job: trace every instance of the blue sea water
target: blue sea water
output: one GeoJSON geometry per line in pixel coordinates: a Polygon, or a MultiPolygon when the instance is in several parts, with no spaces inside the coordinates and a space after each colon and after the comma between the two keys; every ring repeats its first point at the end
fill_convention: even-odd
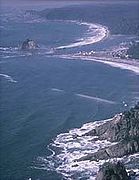
{"type": "Polygon", "coordinates": [[[92,121],[104,119],[111,117],[115,114],[127,109],[134,104],[135,104],[139,96],[139,91],[138,87],[139,81],[139,76],[132,71],[124,70],[100,63],[80,60],[67,60],[55,55],[59,54],[74,53],[81,50],[87,51],[92,49],[101,50],[107,47],[115,46],[124,41],[128,41],[129,36],[118,36],[112,39],[107,39],[97,44],[83,46],[55,51],[54,49],[60,46],[71,44],[82,38],[86,38],[87,34],[88,26],[82,25],[73,21],[56,21],[44,20],[44,18],[35,19],[35,18],[23,16],[24,12],[15,10],[8,14],[6,9],[2,14],[0,52],[1,50],[1,72],[0,76],[1,80],[1,91],[0,95],[1,103],[1,138],[0,149],[1,169],[0,176],[2,180],[15,180],[26,179],[55,180],[62,179],[61,175],[53,171],[47,171],[47,169],[36,169],[37,165],[37,157],[41,156],[45,157],[51,154],[46,146],[59,134],[65,132],[76,127],[80,127],[85,123],[92,121]],[[40,48],[34,52],[25,52],[20,50],[20,46],[27,37],[33,39],[39,44],[40,48]],[[124,101],[128,106],[123,106],[124,101]],[[98,98],[98,100],[93,99],[98,98]]]}

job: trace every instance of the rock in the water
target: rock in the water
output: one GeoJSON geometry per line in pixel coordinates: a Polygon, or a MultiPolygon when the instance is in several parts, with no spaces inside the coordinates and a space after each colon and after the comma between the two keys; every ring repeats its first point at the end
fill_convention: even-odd
{"type": "Polygon", "coordinates": [[[110,162],[108,163],[104,163],[100,169],[97,175],[96,180],[129,180],[129,177],[124,166],[121,162],[114,163],[110,163],[110,162]]]}
{"type": "Polygon", "coordinates": [[[26,39],[23,43],[21,49],[26,50],[36,49],[38,47],[37,43],[33,40],[29,39],[26,39]]]}

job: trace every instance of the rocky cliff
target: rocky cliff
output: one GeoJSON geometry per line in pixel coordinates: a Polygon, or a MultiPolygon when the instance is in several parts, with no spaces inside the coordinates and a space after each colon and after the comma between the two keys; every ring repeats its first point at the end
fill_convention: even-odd
{"type": "Polygon", "coordinates": [[[84,160],[100,160],[113,158],[124,157],[122,156],[133,154],[139,152],[139,102],[135,107],[130,109],[129,111],[124,111],[126,112],[117,115],[111,120],[104,123],[98,126],[94,129],[85,134],[87,136],[97,136],[98,139],[101,140],[105,139],[111,142],[115,142],[114,144],[108,147],[100,149],[97,152],[84,156],[77,160],[77,161],[84,160]]]}
{"type": "Polygon", "coordinates": [[[121,162],[114,162],[116,163],[106,162],[108,163],[104,163],[100,168],[98,173],[96,177],[96,180],[135,180],[136,176],[134,172],[132,171],[128,172],[130,173],[128,174],[124,166],[121,162]]]}

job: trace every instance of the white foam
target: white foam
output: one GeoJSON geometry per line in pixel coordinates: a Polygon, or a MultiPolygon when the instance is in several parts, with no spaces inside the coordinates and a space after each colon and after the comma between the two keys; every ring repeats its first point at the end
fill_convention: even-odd
{"type": "Polygon", "coordinates": [[[64,90],[55,88],[51,88],[52,91],[60,92],[64,92],[64,90]]]}
{"type": "MultiPolygon", "coordinates": [[[[78,93],[74,93],[73,95],[83,98],[95,101],[105,103],[112,104],[116,104],[116,102],[104,99],[97,97],[87,95],[78,93]]],[[[52,91],[61,92],[65,92],[65,90],[56,88],[51,88],[52,91]]]]}
{"type": "Polygon", "coordinates": [[[54,156],[55,155],[55,151],[52,150],[50,146],[53,145],[51,143],[47,146],[48,150],[51,152],[51,156],[50,154],[49,158],[54,156]]]}
{"type": "MultiPolygon", "coordinates": [[[[9,59],[9,58],[18,58],[18,57],[25,57],[26,55],[7,55],[7,56],[3,56],[2,58],[4,59],[9,59]]],[[[27,54],[28,55],[28,54],[27,54]]]]}
{"type": "Polygon", "coordinates": [[[11,50],[18,50],[20,48],[16,47],[0,47],[0,50],[4,51],[11,50]]]}
{"type": "Polygon", "coordinates": [[[13,83],[17,83],[17,81],[15,80],[10,76],[6,74],[0,74],[0,76],[1,76],[8,80],[8,81],[13,83]]]}
{"type": "Polygon", "coordinates": [[[39,157],[39,162],[42,164],[38,167],[34,168],[40,169],[51,170],[55,170],[59,173],[64,174],[62,175],[68,179],[74,179],[70,176],[77,174],[75,173],[80,173],[79,177],[80,176],[84,175],[82,176],[93,177],[98,172],[99,166],[99,165],[104,163],[104,161],[97,161],[99,162],[91,161],[87,161],[89,160],[77,162],[76,160],[82,157],[95,152],[102,148],[110,146],[116,143],[112,143],[106,140],[104,140],[100,141],[97,136],[91,137],[93,136],[86,136],[85,134],[95,128],[95,127],[100,125],[108,121],[110,121],[113,119],[109,119],[104,121],[93,122],[85,124],[80,128],[73,129],[68,132],[70,133],[64,133],[57,136],[53,143],[48,146],[49,149],[53,147],[58,148],[61,152],[57,154],[52,151],[52,155],[51,155],[47,158],[39,157]],[[55,165],[56,161],[58,164],[58,166],[55,165]]]}
{"type": "MultiPolygon", "coordinates": [[[[139,157],[139,153],[132,155],[128,156],[125,156],[121,158],[114,158],[110,160],[104,160],[92,161],[86,160],[76,161],[79,159],[87,155],[89,155],[93,153],[98,151],[100,149],[116,144],[116,142],[112,143],[106,140],[99,140],[97,136],[93,136],[87,135],[85,134],[96,128],[96,126],[99,126],[109,121],[113,121],[113,117],[112,119],[103,120],[84,124],[81,128],[76,128],[71,130],[67,133],[63,133],[58,135],[54,141],[48,146],[49,150],[53,148],[52,153],[48,158],[40,157],[38,158],[40,165],[41,166],[35,167],[35,168],[39,169],[56,171],[64,176],[64,179],[70,180],[84,178],[91,180],[95,180],[96,175],[99,169],[99,166],[106,162],[111,161],[113,162],[118,161],[122,161],[126,166],[128,170],[131,170],[131,168],[128,169],[134,161],[135,160],[139,157]]],[[[139,169],[134,168],[135,172],[139,174],[139,169]]],[[[121,114],[119,114],[115,116],[119,116],[121,114]]]]}
{"type": "Polygon", "coordinates": [[[108,100],[100,98],[87,95],[83,94],[76,94],[77,96],[88,99],[93,100],[99,102],[107,103],[111,104],[115,104],[115,102],[113,101],[108,100]]]}
{"type": "Polygon", "coordinates": [[[114,67],[117,67],[121,69],[124,69],[132,71],[139,75],[139,67],[134,65],[121,63],[113,62],[109,62],[111,61],[107,62],[109,61],[100,61],[100,62],[110,65],[114,67]]]}
{"type": "Polygon", "coordinates": [[[20,48],[18,47],[0,47],[0,51],[3,52],[1,54],[1,58],[4,59],[14,58],[23,57],[26,55],[24,54],[22,54],[20,50],[19,52],[20,48]]]}
{"type": "Polygon", "coordinates": [[[100,41],[107,37],[109,33],[108,28],[104,26],[97,24],[89,23],[85,22],[79,23],[81,22],[76,22],[77,24],[82,25],[88,26],[88,30],[87,37],[83,38],[80,39],[80,41],[72,43],[72,44],[62,46],[55,48],[58,49],[72,48],[80,46],[89,45],[100,41]]]}

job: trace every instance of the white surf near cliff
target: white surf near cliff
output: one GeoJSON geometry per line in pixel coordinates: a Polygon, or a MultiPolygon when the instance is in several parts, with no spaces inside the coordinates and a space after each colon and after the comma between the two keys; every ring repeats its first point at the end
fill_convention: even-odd
{"type": "MultiPolygon", "coordinates": [[[[125,156],[121,158],[117,158],[108,160],[104,160],[92,161],[86,160],[76,161],[80,158],[98,151],[100,149],[116,144],[116,142],[112,143],[106,140],[99,140],[97,136],[86,135],[86,132],[87,133],[106,122],[113,120],[111,119],[106,119],[108,120],[104,120],[93,122],[92,122],[85,124],[80,128],[76,128],[71,130],[67,133],[63,133],[58,135],[56,138],[48,147],[52,154],[50,156],[46,157],[38,157],[37,160],[37,164],[34,168],[38,169],[54,171],[63,175],[64,179],[71,180],[78,180],[81,178],[92,180],[95,180],[96,175],[99,169],[99,166],[108,161],[115,161],[119,160],[126,164],[127,170],[131,170],[132,166],[136,162],[139,160],[139,155],[138,153],[133,155],[125,156]]],[[[139,173],[139,169],[133,169],[135,170],[138,175],[139,173]]]]}

